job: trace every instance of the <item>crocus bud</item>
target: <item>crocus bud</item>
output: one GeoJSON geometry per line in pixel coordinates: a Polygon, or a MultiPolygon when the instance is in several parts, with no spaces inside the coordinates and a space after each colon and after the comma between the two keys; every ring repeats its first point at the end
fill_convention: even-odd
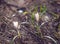
{"type": "Polygon", "coordinates": [[[35,15],[35,18],[38,23],[39,20],[39,15],[38,11],[35,15]]]}
{"type": "Polygon", "coordinates": [[[18,21],[13,21],[13,25],[15,28],[19,28],[19,26],[18,21]]]}

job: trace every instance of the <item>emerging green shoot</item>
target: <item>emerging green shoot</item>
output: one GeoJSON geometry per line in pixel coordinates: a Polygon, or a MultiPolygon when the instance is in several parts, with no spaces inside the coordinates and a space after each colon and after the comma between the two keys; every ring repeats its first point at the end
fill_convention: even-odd
{"type": "Polygon", "coordinates": [[[42,16],[45,12],[46,14],[47,9],[45,5],[43,7],[41,4],[40,9],[40,13],[42,16]]]}

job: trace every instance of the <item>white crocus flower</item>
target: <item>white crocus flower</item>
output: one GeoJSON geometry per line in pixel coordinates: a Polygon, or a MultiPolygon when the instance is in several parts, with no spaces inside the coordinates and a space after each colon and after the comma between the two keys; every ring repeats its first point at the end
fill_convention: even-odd
{"type": "Polygon", "coordinates": [[[23,10],[19,10],[18,12],[21,13],[23,13],[23,10]]]}
{"type": "Polygon", "coordinates": [[[38,11],[35,15],[35,18],[38,23],[39,20],[39,15],[38,11]]]}
{"type": "Polygon", "coordinates": [[[49,21],[49,17],[48,16],[44,16],[46,17],[44,18],[46,22],[49,21]]]}
{"type": "Polygon", "coordinates": [[[13,25],[15,28],[19,28],[18,21],[13,21],[13,25]]]}

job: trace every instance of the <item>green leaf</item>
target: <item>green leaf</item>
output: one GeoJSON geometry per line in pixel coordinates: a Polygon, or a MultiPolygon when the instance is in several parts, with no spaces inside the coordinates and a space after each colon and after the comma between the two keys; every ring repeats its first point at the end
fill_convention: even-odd
{"type": "Polygon", "coordinates": [[[40,28],[37,24],[35,27],[37,32],[38,30],[39,32],[40,28]]]}
{"type": "Polygon", "coordinates": [[[34,19],[34,13],[32,13],[31,18],[33,21],[34,19]]]}
{"type": "Polygon", "coordinates": [[[45,14],[47,9],[46,6],[42,6],[41,4],[40,8],[40,12],[44,14],[44,12],[45,14]]]}

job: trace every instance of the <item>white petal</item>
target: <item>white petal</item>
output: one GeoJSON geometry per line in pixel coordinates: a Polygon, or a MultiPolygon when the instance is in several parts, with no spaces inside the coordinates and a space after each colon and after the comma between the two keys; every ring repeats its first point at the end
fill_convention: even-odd
{"type": "Polygon", "coordinates": [[[18,28],[18,22],[17,21],[13,21],[13,23],[14,27],[18,28]]]}
{"type": "Polygon", "coordinates": [[[39,15],[38,11],[35,15],[35,18],[38,23],[39,20],[39,15]]]}
{"type": "Polygon", "coordinates": [[[23,10],[19,10],[18,12],[21,13],[23,13],[23,10]]]}
{"type": "Polygon", "coordinates": [[[42,17],[42,20],[46,22],[48,22],[50,19],[50,17],[46,15],[42,17]]]}
{"type": "Polygon", "coordinates": [[[49,19],[49,17],[47,16],[44,17],[47,19],[49,19]]]}

